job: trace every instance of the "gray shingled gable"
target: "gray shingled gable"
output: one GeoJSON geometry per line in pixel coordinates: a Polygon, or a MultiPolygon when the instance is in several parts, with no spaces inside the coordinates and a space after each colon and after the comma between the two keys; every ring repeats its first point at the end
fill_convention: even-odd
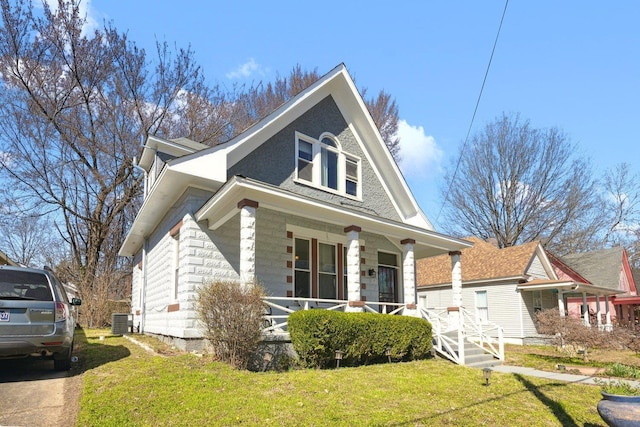
{"type": "Polygon", "coordinates": [[[560,260],[576,271],[594,285],[615,289],[619,288],[620,275],[623,252],[622,247],[615,247],[592,252],[572,254],[560,257],[560,260]]]}
{"type": "Polygon", "coordinates": [[[271,138],[229,169],[229,176],[240,175],[283,188],[294,193],[314,198],[340,206],[389,219],[399,221],[400,217],[376,175],[366,156],[341,113],[332,96],[327,96],[271,138]],[[328,131],[337,137],[345,151],[360,158],[362,170],[362,201],[323,191],[320,189],[295,182],[295,131],[316,138],[323,132],[328,131]]]}

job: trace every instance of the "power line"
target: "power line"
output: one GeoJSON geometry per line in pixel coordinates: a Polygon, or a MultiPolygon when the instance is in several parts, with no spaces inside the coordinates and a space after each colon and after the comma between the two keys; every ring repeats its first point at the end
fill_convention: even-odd
{"type": "Polygon", "coordinates": [[[460,166],[462,155],[466,148],[480,102],[491,65],[506,13],[508,5],[508,0],[506,0],[498,30],[494,42],[489,61],[485,73],[479,94],[475,106],[473,113],[465,139],[452,176],[450,180],[445,194],[445,198],[434,222],[437,223],[444,207],[448,200],[451,188],[460,166]]]}

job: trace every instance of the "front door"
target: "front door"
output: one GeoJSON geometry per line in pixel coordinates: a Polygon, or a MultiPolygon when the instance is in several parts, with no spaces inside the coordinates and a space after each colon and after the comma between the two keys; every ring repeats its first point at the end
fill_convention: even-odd
{"type": "Polygon", "coordinates": [[[379,302],[390,302],[392,303],[397,301],[397,269],[392,267],[380,266],[379,265],[378,270],[379,302]]]}
{"type": "MultiPolygon", "coordinates": [[[[378,254],[378,278],[379,302],[389,302],[393,303],[398,302],[398,258],[396,254],[380,252],[378,254]]],[[[385,307],[384,305],[380,305],[380,311],[389,312],[395,310],[394,306],[385,307]]]]}

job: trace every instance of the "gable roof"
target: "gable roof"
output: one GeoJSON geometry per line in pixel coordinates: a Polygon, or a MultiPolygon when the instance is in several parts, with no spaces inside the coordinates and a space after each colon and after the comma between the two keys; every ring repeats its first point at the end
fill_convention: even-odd
{"type": "Polygon", "coordinates": [[[402,223],[433,232],[433,227],[421,210],[382,138],[362,98],[354,84],[344,64],[340,64],[309,87],[277,108],[270,114],[228,142],[207,148],[196,143],[188,144],[188,140],[165,140],[155,137],[149,137],[154,144],[145,144],[140,165],[148,172],[152,164],[149,160],[158,145],[169,146],[184,145],[184,149],[178,149],[185,154],[168,161],[150,189],[120,251],[122,256],[130,256],[139,250],[145,237],[151,234],[169,207],[178,200],[188,186],[209,190],[213,193],[221,189],[232,177],[228,176],[229,169],[326,97],[331,96],[361,148],[402,223]]]}
{"type": "Polygon", "coordinates": [[[18,266],[18,264],[10,259],[4,252],[0,251],[0,265],[7,265],[14,266],[18,266]]]}
{"type": "MultiPolygon", "coordinates": [[[[462,282],[467,283],[471,282],[512,278],[526,280],[527,270],[531,263],[534,256],[541,251],[540,243],[536,241],[512,247],[501,249],[476,237],[469,237],[464,239],[473,243],[473,247],[461,249],[462,277],[462,282]]],[[[449,255],[440,256],[418,260],[416,265],[417,287],[425,287],[451,283],[451,263],[449,255]]]]}
{"type": "Polygon", "coordinates": [[[573,269],[577,271],[590,282],[596,285],[606,287],[612,289],[619,289],[620,285],[620,276],[623,271],[628,270],[627,275],[631,287],[631,291],[636,292],[634,279],[628,266],[628,260],[624,248],[619,246],[590,252],[571,254],[561,257],[560,260],[573,269]]]}

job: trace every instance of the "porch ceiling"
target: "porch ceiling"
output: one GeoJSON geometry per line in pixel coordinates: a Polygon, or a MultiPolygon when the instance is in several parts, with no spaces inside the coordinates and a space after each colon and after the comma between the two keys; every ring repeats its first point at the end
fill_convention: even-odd
{"type": "Polygon", "coordinates": [[[549,290],[557,289],[563,291],[564,295],[569,296],[580,296],[584,293],[592,295],[607,296],[617,295],[618,294],[623,293],[623,291],[613,289],[594,285],[572,281],[537,280],[533,280],[519,285],[518,284],[517,289],[524,291],[549,290]]]}
{"type": "Polygon", "coordinates": [[[472,246],[470,242],[414,226],[378,217],[296,194],[247,178],[234,176],[194,215],[198,222],[207,220],[209,229],[216,230],[239,212],[238,202],[243,199],[250,199],[259,203],[259,208],[265,208],[343,227],[354,225],[361,227],[362,231],[382,235],[399,246],[403,239],[412,239],[416,242],[414,246],[415,258],[423,258],[459,250],[472,246]]]}

